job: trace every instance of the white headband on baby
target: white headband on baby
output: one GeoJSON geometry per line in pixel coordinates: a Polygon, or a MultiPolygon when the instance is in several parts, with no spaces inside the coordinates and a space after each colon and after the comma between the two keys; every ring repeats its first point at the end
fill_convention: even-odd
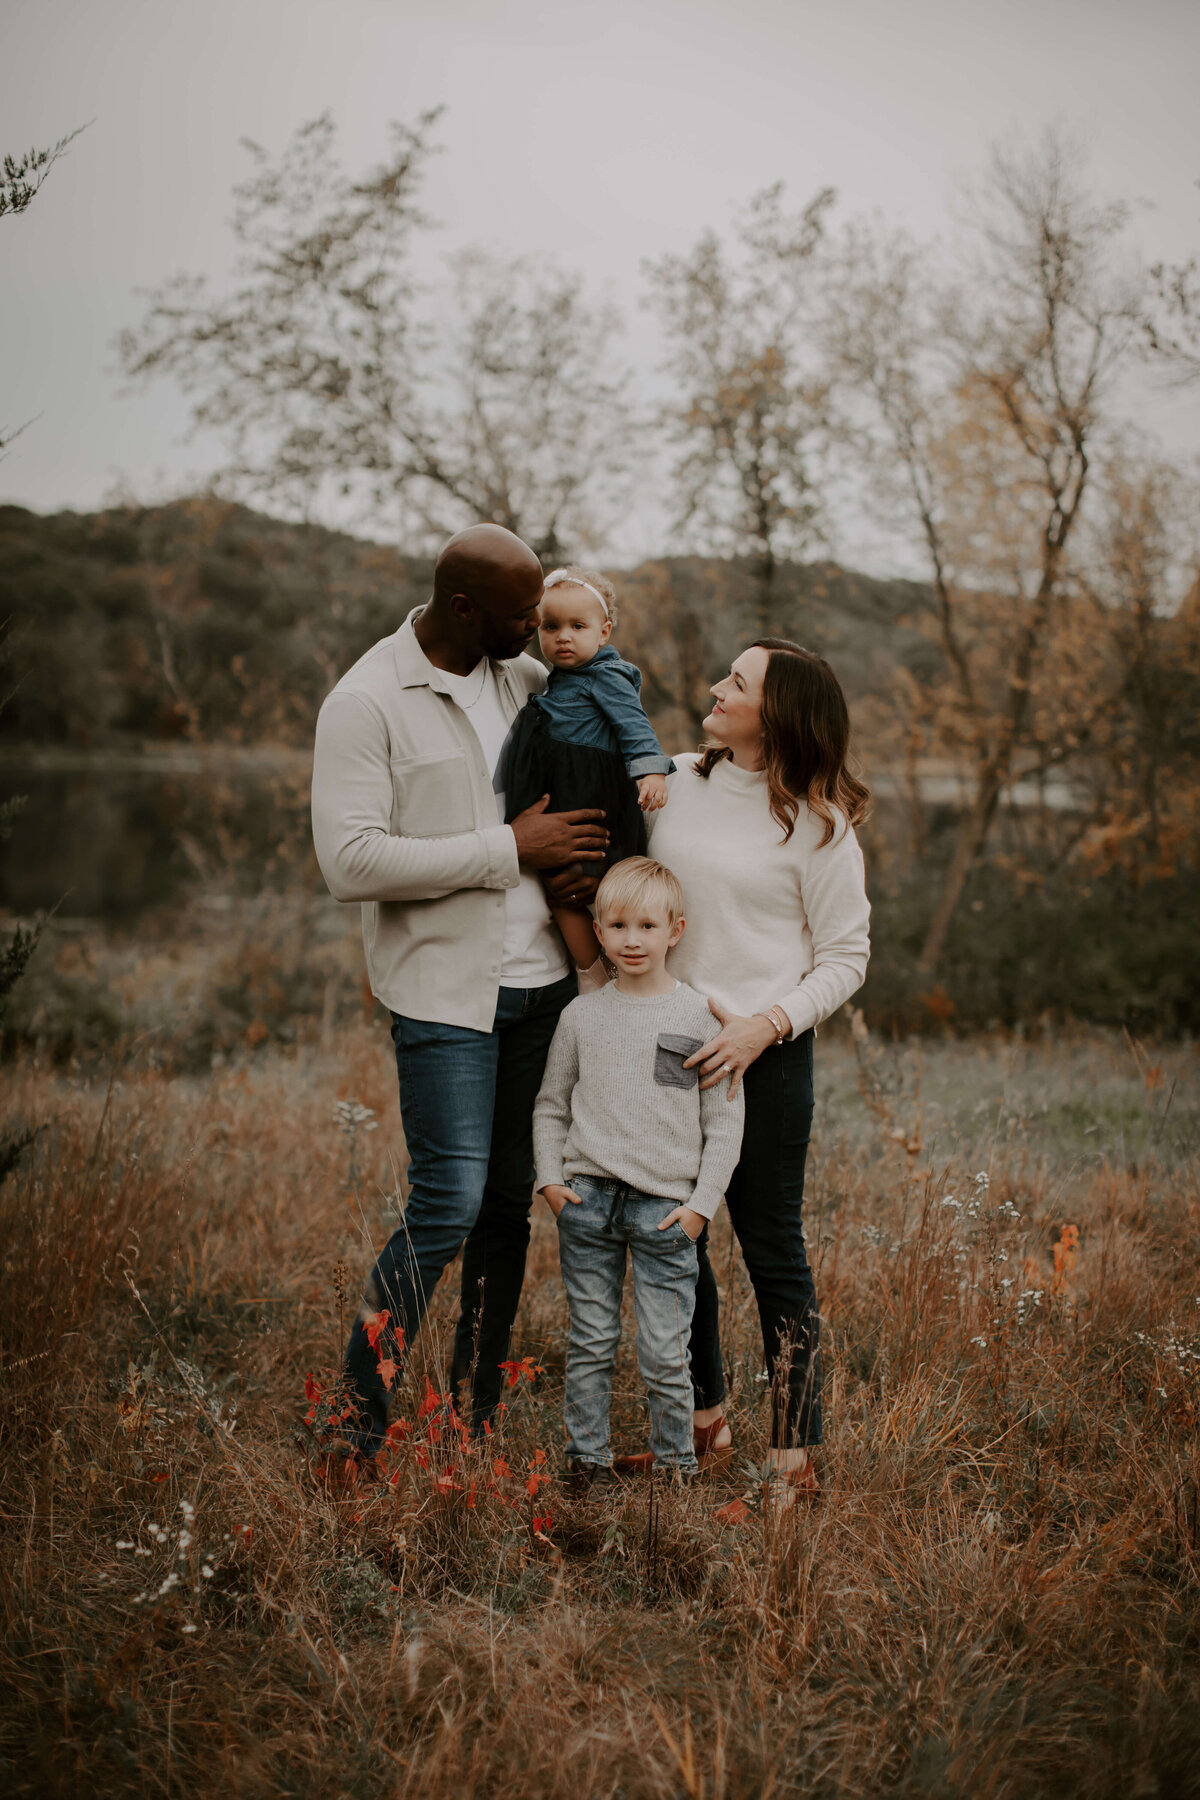
{"type": "Polygon", "coordinates": [[[544,589],[548,590],[553,587],[568,584],[580,586],[597,598],[603,608],[606,620],[611,623],[611,613],[609,605],[602,593],[590,583],[564,569],[560,568],[553,571],[545,578],[544,589]]]}

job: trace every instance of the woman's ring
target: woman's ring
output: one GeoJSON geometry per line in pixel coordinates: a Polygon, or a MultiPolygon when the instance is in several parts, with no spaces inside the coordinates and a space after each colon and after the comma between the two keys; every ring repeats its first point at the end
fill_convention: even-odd
{"type": "Polygon", "coordinates": [[[722,1065],[721,1073],[728,1073],[732,1072],[732,1065],[726,1063],[722,1065]]]}

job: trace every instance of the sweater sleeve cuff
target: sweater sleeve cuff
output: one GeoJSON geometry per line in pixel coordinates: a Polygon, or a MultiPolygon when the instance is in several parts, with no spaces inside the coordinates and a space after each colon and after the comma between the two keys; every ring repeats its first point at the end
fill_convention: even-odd
{"type": "Polygon", "coordinates": [[[712,1221],[722,1202],[723,1196],[720,1192],[714,1193],[699,1185],[686,1203],[690,1209],[700,1214],[707,1220],[712,1221]]]}
{"type": "Polygon", "coordinates": [[[545,1161],[538,1163],[535,1179],[535,1187],[539,1192],[548,1185],[569,1185],[566,1181],[562,1165],[561,1154],[558,1158],[548,1155],[545,1161]]]}
{"type": "Polygon", "coordinates": [[[818,1010],[813,1001],[805,992],[803,984],[774,1003],[786,1014],[791,1026],[790,1039],[796,1039],[819,1022],[817,1015],[818,1010]]]}

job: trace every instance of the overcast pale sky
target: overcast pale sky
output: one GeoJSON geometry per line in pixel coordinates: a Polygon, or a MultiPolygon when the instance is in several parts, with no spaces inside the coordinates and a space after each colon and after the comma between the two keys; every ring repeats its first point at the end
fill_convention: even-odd
{"type": "MultiPolygon", "coordinates": [[[[874,209],[924,235],[945,231],[953,182],[980,168],[990,141],[1062,124],[1087,138],[1098,189],[1144,203],[1133,233],[1146,257],[1182,260],[1200,250],[1199,5],[1191,0],[621,0],[39,0],[4,0],[0,152],[41,145],[94,118],[26,216],[0,222],[0,424],[34,420],[0,465],[0,496],[41,509],[93,507],[119,490],[149,500],[187,487],[214,465],[212,445],[181,443],[187,411],[169,388],[119,398],[111,339],[141,311],[135,292],[182,268],[218,276],[229,265],[229,191],[248,166],[238,140],[249,135],[275,153],[299,124],[329,107],[341,124],[348,167],[363,168],[384,151],[387,120],[447,103],[426,203],[445,227],[434,241],[438,255],[465,243],[552,256],[635,307],[642,258],[689,245],[704,225],[722,226],[753,191],[781,177],[798,204],[826,183],[840,191],[839,217],[874,209]]],[[[1150,423],[1177,447],[1200,448],[1195,401],[1163,400],[1150,423]]],[[[642,349],[650,326],[634,318],[632,346],[642,349]]]]}

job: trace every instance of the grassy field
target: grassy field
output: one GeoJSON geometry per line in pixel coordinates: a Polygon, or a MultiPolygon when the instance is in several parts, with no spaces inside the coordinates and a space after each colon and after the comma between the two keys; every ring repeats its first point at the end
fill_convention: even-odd
{"type": "MultiPolygon", "coordinates": [[[[738,1468],[684,1493],[632,1485],[610,1500],[573,1499],[559,1482],[565,1319],[552,1224],[538,1209],[507,1417],[485,1448],[466,1448],[433,1405],[454,1294],[445,1284],[398,1394],[393,1479],[335,1498],[313,1479],[314,1443],[358,1281],[403,1192],[403,1144],[383,1024],[361,1021],[288,1053],[265,1047],[206,1076],[169,1079],[143,1061],[107,1073],[10,1065],[7,1109],[46,1128],[0,1196],[2,1217],[0,1776],[11,1795],[540,1796],[729,1800],[776,1794],[1179,1796],[1200,1792],[1200,1237],[1197,1051],[1088,1034],[879,1045],[840,1026],[820,1036],[809,1227],[825,1324],[826,1435],[819,1499],[790,1518],[722,1530],[713,1515],[765,1443],[766,1401],[755,1315],[740,1263],[717,1234],[738,1468]]],[[[616,1411],[621,1445],[644,1442],[644,1418],[630,1346],[624,1346],[616,1411]]]]}

